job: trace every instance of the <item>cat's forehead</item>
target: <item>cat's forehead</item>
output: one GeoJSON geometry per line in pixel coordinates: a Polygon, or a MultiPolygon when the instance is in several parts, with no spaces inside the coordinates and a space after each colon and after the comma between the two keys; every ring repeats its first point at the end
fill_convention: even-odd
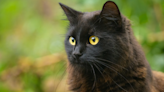
{"type": "Polygon", "coordinates": [[[96,11],[92,12],[88,12],[84,13],[83,14],[80,19],[79,19],[77,24],[73,26],[70,27],[70,32],[71,30],[70,35],[77,35],[75,36],[80,35],[82,35],[83,33],[83,35],[91,33],[94,22],[96,21],[98,16],[99,16],[100,12],[101,11],[96,11]]]}
{"type": "Polygon", "coordinates": [[[81,29],[80,32],[80,33],[85,31],[85,33],[89,32],[89,29],[93,29],[92,28],[98,17],[100,13],[100,11],[96,11],[92,12],[87,12],[82,15],[80,20],[79,21],[78,25],[75,27],[81,29]]]}
{"type": "Polygon", "coordinates": [[[86,21],[94,18],[95,16],[100,14],[100,11],[96,11],[92,12],[88,12],[84,13],[82,17],[82,21],[86,21]]]}

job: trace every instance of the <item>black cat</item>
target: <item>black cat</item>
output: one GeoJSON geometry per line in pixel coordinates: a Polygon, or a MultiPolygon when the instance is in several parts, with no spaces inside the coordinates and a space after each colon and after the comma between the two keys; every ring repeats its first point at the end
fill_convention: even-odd
{"type": "Polygon", "coordinates": [[[140,46],[136,40],[131,29],[131,25],[129,20],[121,14],[116,4],[111,1],[109,1],[104,4],[102,11],[89,12],[83,13],[72,9],[67,6],[60,3],[60,4],[66,15],[70,23],[67,34],[65,40],[65,47],[67,54],[69,62],[68,63],[68,79],[70,87],[70,91],[77,92],[164,92],[164,75],[159,72],[155,72],[151,70],[149,65],[142,50],[140,46]]]}

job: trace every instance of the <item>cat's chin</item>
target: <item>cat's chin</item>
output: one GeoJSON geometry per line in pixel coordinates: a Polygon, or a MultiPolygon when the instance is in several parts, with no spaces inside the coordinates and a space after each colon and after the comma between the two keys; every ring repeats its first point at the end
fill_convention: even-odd
{"type": "Polygon", "coordinates": [[[80,70],[86,71],[91,70],[91,65],[86,63],[70,63],[75,69],[80,70]]]}
{"type": "Polygon", "coordinates": [[[78,59],[76,58],[70,57],[69,59],[70,63],[75,64],[79,65],[78,64],[80,65],[87,64],[87,63],[79,58],[78,59]]]}
{"type": "Polygon", "coordinates": [[[75,60],[73,61],[69,61],[73,64],[80,65],[89,65],[89,63],[84,62],[86,61],[75,60]]]}
{"type": "Polygon", "coordinates": [[[71,63],[68,63],[72,65],[72,67],[75,67],[81,70],[81,69],[84,70],[88,70],[86,71],[90,70],[92,64],[88,61],[87,61],[83,58],[81,57],[77,59],[78,58],[69,57],[69,62],[71,63]]]}
{"type": "Polygon", "coordinates": [[[90,67],[90,64],[88,62],[79,60],[70,60],[70,64],[75,65],[81,67],[81,66],[84,67],[90,67]]]}

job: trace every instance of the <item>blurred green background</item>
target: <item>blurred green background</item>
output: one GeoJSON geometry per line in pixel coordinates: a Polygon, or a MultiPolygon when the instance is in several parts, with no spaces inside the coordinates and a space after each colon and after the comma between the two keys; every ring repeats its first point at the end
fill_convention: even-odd
{"type": "MultiPolygon", "coordinates": [[[[0,92],[56,92],[66,92],[67,88],[65,79],[66,72],[65,74],[66,60],[67,62],[66,55],[64,49],[64,36],[66,32],[66,28],[69,22],[61,20],[65,18],[63,11],[58,4],[60,2],[72,7],[77,10],[85,12],[101,10],[103,5],[107,0],[0,0],[0,92]]],[[[164,0],[114,0],[119,7],[121,12],[131,20],[132,26],[134,32],[136,37],[142,46],[149,62],[153,70],[164,71],[164,0]]]]}

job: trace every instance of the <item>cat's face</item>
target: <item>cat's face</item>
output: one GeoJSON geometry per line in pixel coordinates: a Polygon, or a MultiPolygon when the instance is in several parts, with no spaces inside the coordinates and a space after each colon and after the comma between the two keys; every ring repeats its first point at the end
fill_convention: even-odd
{"type": "Polygon", "coordinates": [[[123,35],[125,35],[124,28],[123,28],[121,16],[117,6],[112,2],[107,2],[103,7],[102,11],[99,11],[87,13],[82,13],[74,10],[62,4],[60,4],[64,11],[70,23],[67,34],[65,40],[65,47],[70,64],[82,66],[89,66],[97,63],[106,64],[110,62],[115,63],[119,63],[119,60],[122,59],[123,54],[125,54],[123,50],[122,50],[124,47],[126,51],[126,44],[123,42],[127,40],[125,39],[123,35]]]}

